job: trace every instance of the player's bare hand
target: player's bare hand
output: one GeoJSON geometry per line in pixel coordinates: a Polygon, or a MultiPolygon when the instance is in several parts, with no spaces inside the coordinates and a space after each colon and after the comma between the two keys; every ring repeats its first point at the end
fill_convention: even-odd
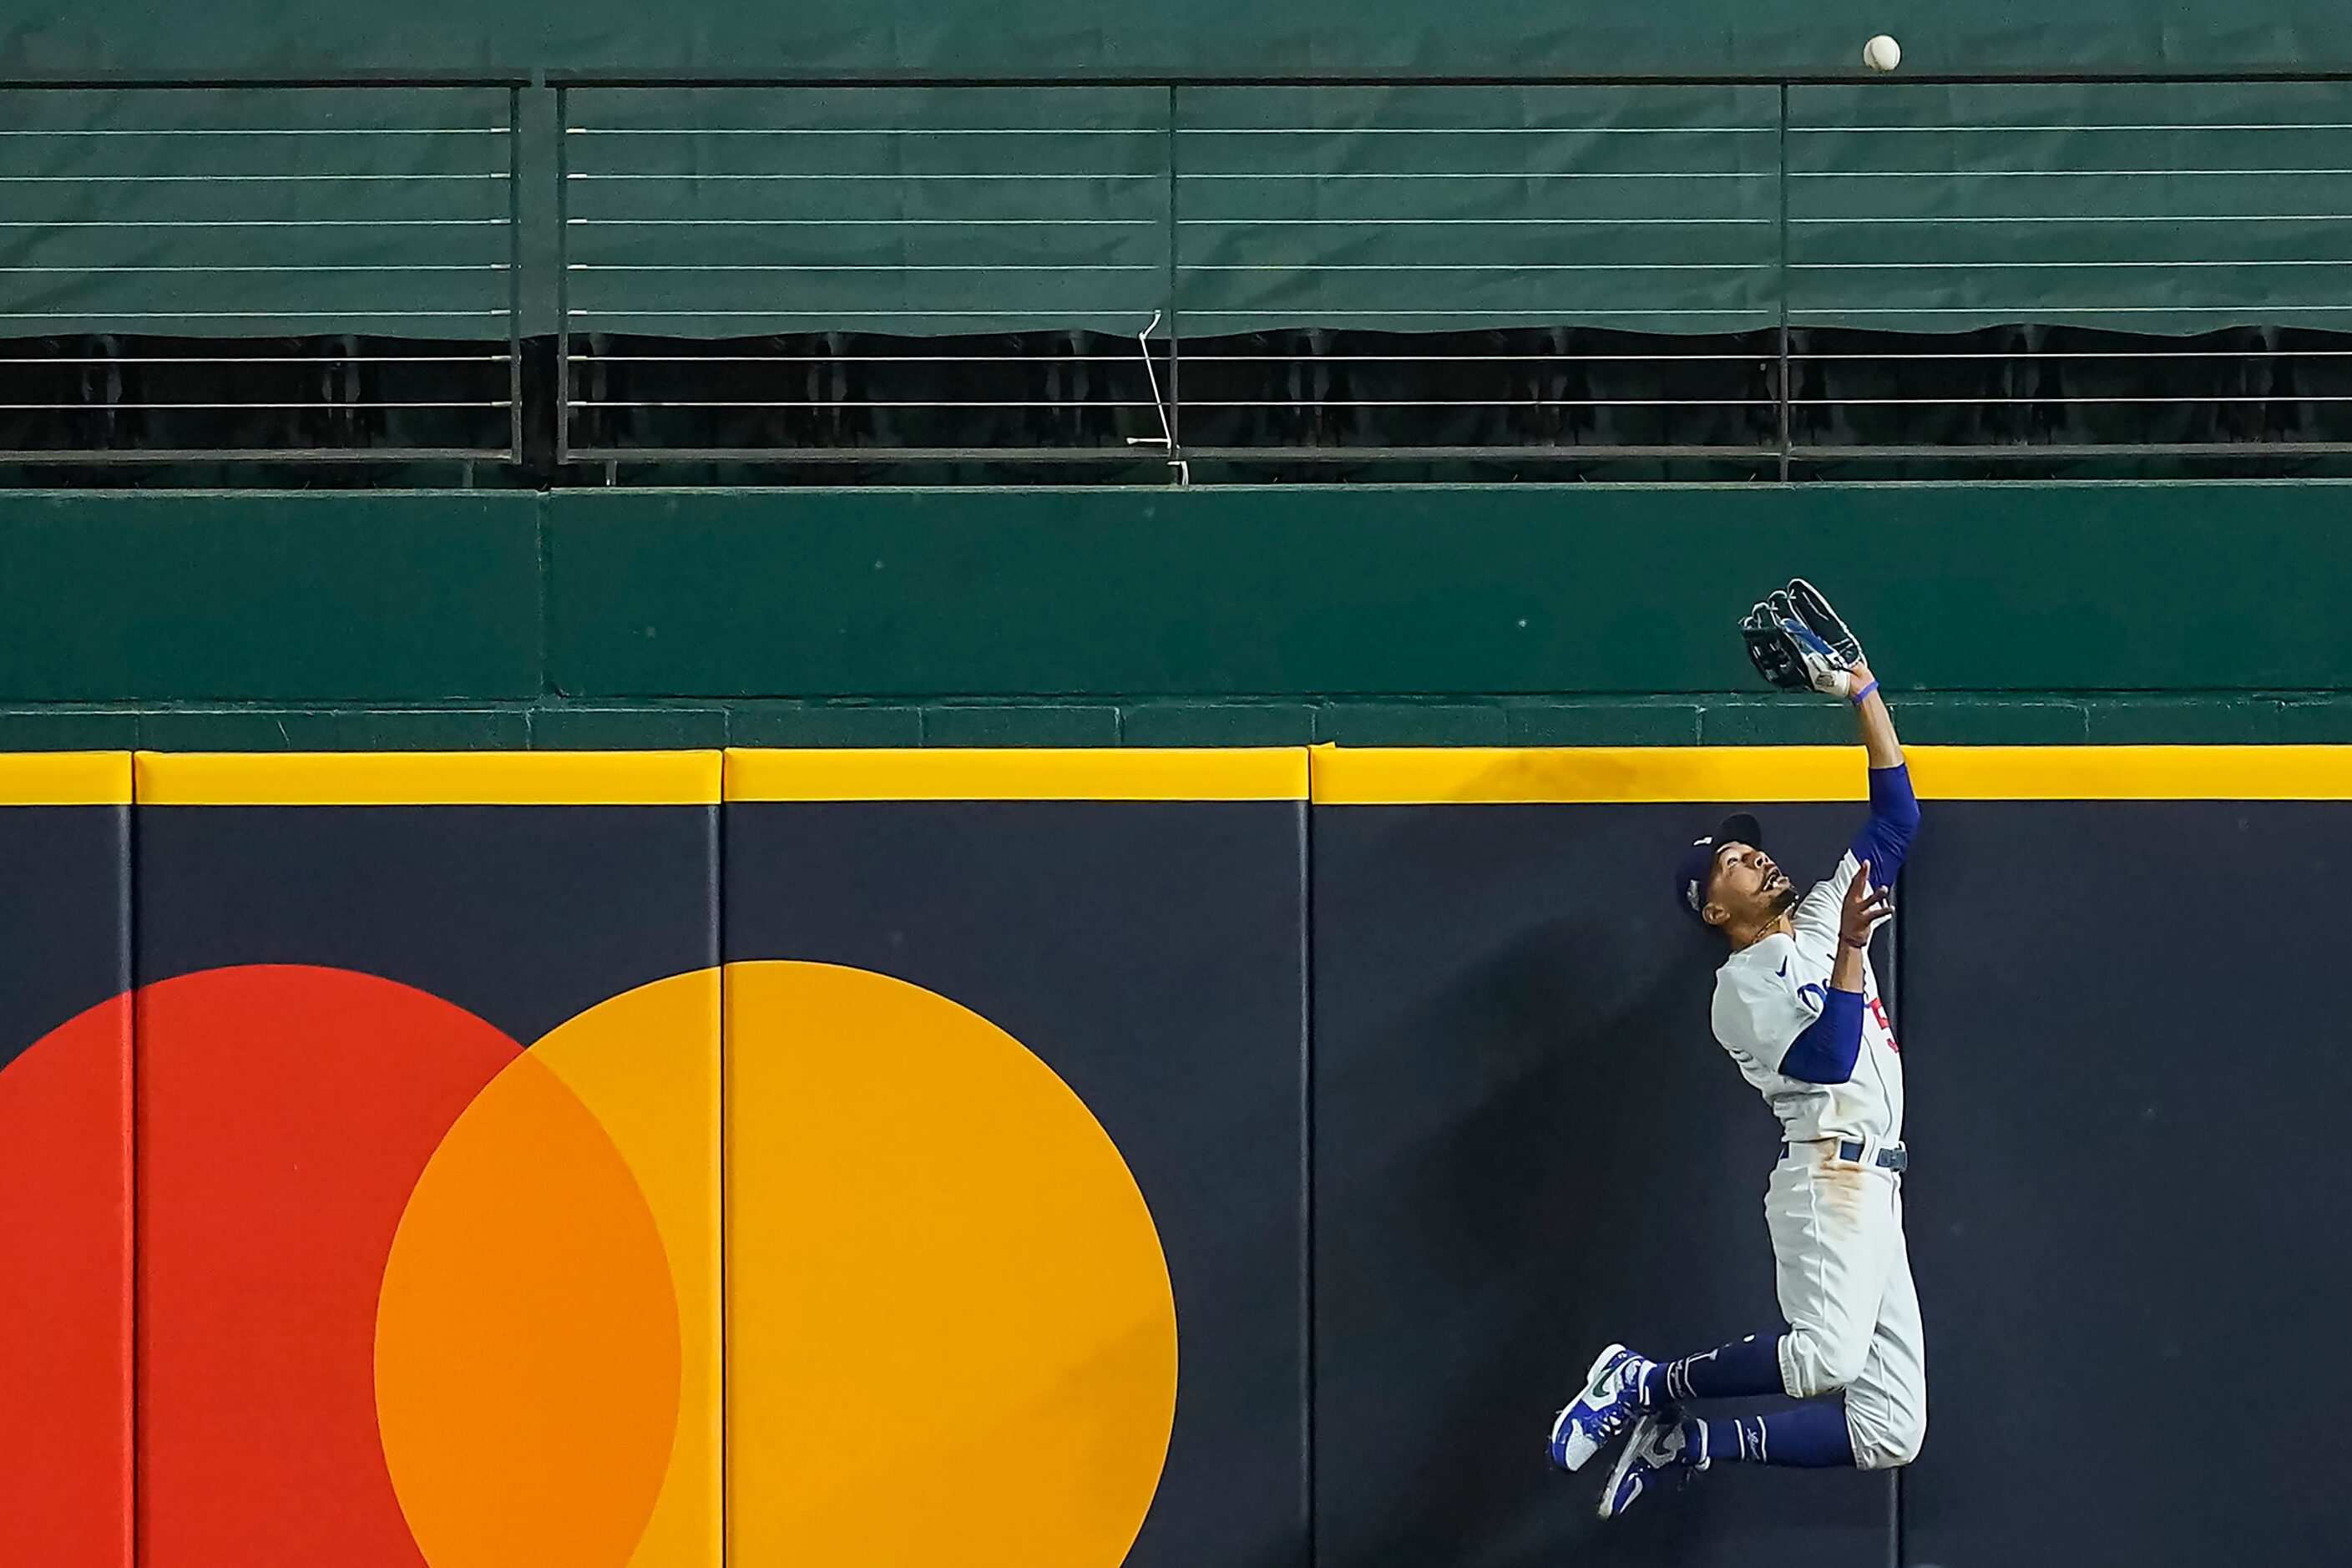
{"type": "Polygon", "coordinates": [[[1843,900],[1840,931],[1842,942],[1853,947],[1866,946],[1876,927],[1893,914],[1892,889],[1873,886],[1870,877],[1870,861],[1862,861],[1843,900]]]}

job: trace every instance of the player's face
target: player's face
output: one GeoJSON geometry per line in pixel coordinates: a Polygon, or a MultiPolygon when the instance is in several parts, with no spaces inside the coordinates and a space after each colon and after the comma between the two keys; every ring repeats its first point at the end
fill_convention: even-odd
{"type": "Polygon", "coordinates": [[[1733,842],[1718,850],[1709,893],[1710,917],[1719,910],[1722,918],[1711,921],[1720,925],[1759,925],[1770,922],[1797,900],[1797,889],[1769,856],[1757,847],[1733,842]]]}

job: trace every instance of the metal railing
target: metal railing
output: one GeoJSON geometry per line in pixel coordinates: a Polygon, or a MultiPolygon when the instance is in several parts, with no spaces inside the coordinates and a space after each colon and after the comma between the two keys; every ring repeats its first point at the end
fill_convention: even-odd
{"type": "Polygon", "coordinates": [[[1091,460],[1166,435],[1147,335],[1168,299],[1166,94],[1147,89],[1066,89],[1045,93],[972,89],[623,89],[569,90],[563,110],[563,456],[594,460],[660,450],[678,457],[872,461],[878,450],[935,458],[1021,456],[1042,460],[1091,460]],[[976,415],[992,416],[1007,437],[979,445],[966,433],[976,415]]]}
{"type": "Polygon", "coordinates": [[[184,89],[11,92],[0,109],[0,461],[97,461],[260,456],[278,460],[520,458],[521,406],[516,341],[513,96],[507,89],[184,89]],[[386,442],[388,423],[421,437],[386,442]]]}
{"type": "Polygon", "coordinates": [[[2115,84],[2093,89],[2026,84],[1877,94],[1860,85],[1791,91],[1786,156],[1788,320],[1805,345],[1791,355],[1791,445],[1803,453],[1832,443],[1838,455],[1903,454],[1929,444],[1942,456],[2095,455],[2117,450],[2191,456],[2225,447],[2336,451],[2352,436],[2352,92],[2340,81],[2262,84],[2115,84]],[[1977,328],[2016,322],[1996,343],[1935,344],[1916,337],[1949,324],[1977,328]],[[1991,444],[1960,433],[1961,425],[2003,435],[1991,444]],[[1936,366],[1940,385],[1921,386],[1920,367],[1936,366]],[[1870,329],[1913,341],[1858,341],[1870,329]]]}
{"type": "Polygon", "coordinates": [[[1766,353],[1744,338],[1775,328],[1776,91],[1752,87],[1198,89],[1177,101],[1177,290],[1188,342],[1181,353],[1186,446],[1202,458],[1260,459],[1275,445],[1308,462],[1349,462],[1374,449],[1392,458],[1443,460],[1474,454],[1767,457],[1776,425],[1766,353]]]}
{"type": "Polygon", "coordinates": [[[898,86],[661,86],[35,89],[0,107],[0,461],[525,459],[537,428],[552,463],[1267,465],[1502,460],[1533,466],[1690,458],[1789,476],[1867,460],[2352,455],[2352,82],[898,86]]]}

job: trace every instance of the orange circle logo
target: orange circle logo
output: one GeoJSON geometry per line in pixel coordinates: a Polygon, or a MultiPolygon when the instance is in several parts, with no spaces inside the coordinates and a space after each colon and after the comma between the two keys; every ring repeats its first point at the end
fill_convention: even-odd
{"type": "MultiPolygon", "coordinates": [[[[175,977],[138,992],[138,1453],[143,1543],[159,1561],[330,1562],[355,1568],[682,1568],[734,1560],[883,1565],[955,1559],[1019,1568],[1113,1568],[1131,1546],[1157,1486],[1172,1425],[1177,1370],[1173,1294],[1150,1210],[1117,1148],[1077,1096],[1022,1044],[971,1011],[903,981],[837,966],[777,961],[680,974],[606,1000],[525,1048],[456,1005],[380,977],[301,966],[250,966],[175,977]]],[[[44,1131],[121,1091],[120,1000],[59,1028],[0,1074],[0,1175],[14,1206],[38,1210],[61,1172],[88,1186],[93,1158],[44,1131]]],[[[0,1295],[0,1337],[44,1332],[40,1302],[0,1295]]],[[[42,1399],[68,1402],[92,1375],[43,1383],[42,1399]]]]}

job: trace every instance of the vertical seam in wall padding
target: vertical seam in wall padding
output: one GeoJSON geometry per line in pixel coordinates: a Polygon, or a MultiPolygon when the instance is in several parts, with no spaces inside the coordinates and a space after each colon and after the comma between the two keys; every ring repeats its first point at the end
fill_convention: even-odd
{"type": "Polygon", "coordinates": [[[127,1516],[122,1535],[129,1557],[126,1568],[138,1568],[142,1557],[140,1435],[143,1426],[139,1372],[143,1325],[143,1292],[141,1286],[142,1247],[138,1084],[142,1002],[139,989],[137,875],[140,813],[137,805],[139,773],[135,752],[131,759],[131,803],[124,806],[125,821],[121,845],[124,859],[119,887],[122,900],[121,934],[127,990],[131,1000],[125,1083],[125,1154],[128,1170],[126,1229],[128,1237],[129,1341],[124,1350],[127,1405],[124,1421],[127,1516]]]}
{"type": "Polygon", "coordinates": [[[718,1157],[717,1175],[719,1263],[717,1283],[720,1379],[718,1394],[719,1568],[726,1568],[731,1554],[731,1476],[729,1458],[731,1402],[729,1393],[730,1310],[727,1272],[730,1252],[729,1221],[729,1012],[725,969],[728,951],[726,939],[725,753],[721,751],[719,798],[709,807],[712,816],[709,862],[714,959],[719,981],[718,1055],[716,1083],[718,1157]]]}
{"type": "Polygon", "coordinates": [[[1312,823],[1314,816],[1311,787],[1298,805],[1300,1009],[1301,1352],[1302,1447],[1301,1478],[1306,1568],[1313,1568],[1317,1561],[1316,1441],[1317,1373],[1316,1358],[1315,1112],[1315,1038],[1312,823]]]}
{"type": "Polygon", "coordinates": [[[1893,1468],[1889,1474],[1891,1492],[1889,1512],[1888,1548],[1889,1568],[1902,1568],[1904,1550],[1904,1528],[1905,1477],[1909,1466],[1904,1465],[1893,1468]]]}

